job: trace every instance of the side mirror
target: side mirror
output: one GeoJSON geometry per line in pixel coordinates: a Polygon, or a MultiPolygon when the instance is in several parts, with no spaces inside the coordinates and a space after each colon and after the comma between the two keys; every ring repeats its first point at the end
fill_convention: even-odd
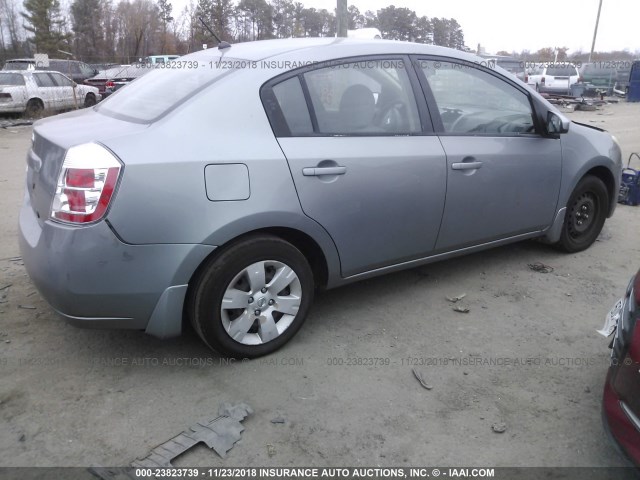
{"type": "Polygon", "coordinates": [[[563,116],[554,112],[548,112],[547,119],[547,133],[552,134],[563,134],[568,133],[570,124],[570,120],[563,116]]]}

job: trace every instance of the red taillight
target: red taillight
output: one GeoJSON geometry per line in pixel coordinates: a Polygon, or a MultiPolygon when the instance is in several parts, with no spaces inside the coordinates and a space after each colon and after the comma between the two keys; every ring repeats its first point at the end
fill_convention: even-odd
{"type": "Polygon", "coordinates": [[[526,75],[524,77],[524,83],[528,83],[529,79],[529,77],[530,76],[526,75]]]}
{"type": "Polygon", "coordinates": [[[546,77],[542,77],[541,79],[541,83],[544,84],[545,84],[546,79],[544,78],[546,77]]]}
{"type": "Polygon", "coordinates": [[[99,220],[104,216],[112,198],[120,173],[122,166],[118,159],[107,149],[97,144],[85,144],[68,149],[59,177],[57,187],[52,206],[51,217],[59,221],[78,224],[94,222],[99,220]]]}
{"type": "Polygon", "coordinates": [[[113,88],[115,87],[115,83],[112,81],[107,81],[105,84],[105,88],[113,88]]]}

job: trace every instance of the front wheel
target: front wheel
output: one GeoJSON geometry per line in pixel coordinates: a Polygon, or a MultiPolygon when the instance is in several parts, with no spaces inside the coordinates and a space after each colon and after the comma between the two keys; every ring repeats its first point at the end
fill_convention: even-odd
{"type": "Polygon", "coordinates": [[[587,176],[580,181],[573,192],[567,204],[567,210],[560,240],[554,245],[559,249],[571,253],[583,251],[593,244],[603,228],[609,209],[609,200],[607,188],[600,178],[592,176],[587,176]]]}
{"type": "Polygon", "coordinates": [[[314,290],[313,273],[304,255],[292,245],[276,236],[260,235],[248,238],[231,246],[205,264],[192,285],[188,301],[188,313],[192,324],[203,341],[211,348],[225,355],[236,358],[254,358],[272,353],[289,341],[302,326],[312,301],[314,290]]]}

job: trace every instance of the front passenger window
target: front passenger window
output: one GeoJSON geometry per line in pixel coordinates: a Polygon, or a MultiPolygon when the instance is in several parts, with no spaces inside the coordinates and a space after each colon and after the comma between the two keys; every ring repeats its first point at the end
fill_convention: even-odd
{"type": "Polygon", "coordinates": [[[513,86],[491,74],[469,65],[444,62],[421,61],[420,66],[426,77],[436,102],[444,127],[444,133],[461,134],[473,134],[510,135],[534,132],[533,112],[527,95],[513,86]]]}

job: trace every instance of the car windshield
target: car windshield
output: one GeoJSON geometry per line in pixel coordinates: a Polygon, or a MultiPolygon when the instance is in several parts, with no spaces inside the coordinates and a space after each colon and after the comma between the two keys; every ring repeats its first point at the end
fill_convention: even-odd
{"type": "Polygon", "coordinates": [[[26,84],[24,78],[21,74],[13,73],[0,73],[0,85],[5,86],[22,86],[26,84]]]}
{"type": "Polygon", "coordinates": [[[144,123],[151,123],[225,74],[234,71],[228,68],[220,67],[213,62],[185,61],[184,68],[167,69],[161,67],[150,69],[144,65],[132,67],[141,71],[149,72],[99,104],[98,111],[108,115],[113,115],[144,123]]]}

